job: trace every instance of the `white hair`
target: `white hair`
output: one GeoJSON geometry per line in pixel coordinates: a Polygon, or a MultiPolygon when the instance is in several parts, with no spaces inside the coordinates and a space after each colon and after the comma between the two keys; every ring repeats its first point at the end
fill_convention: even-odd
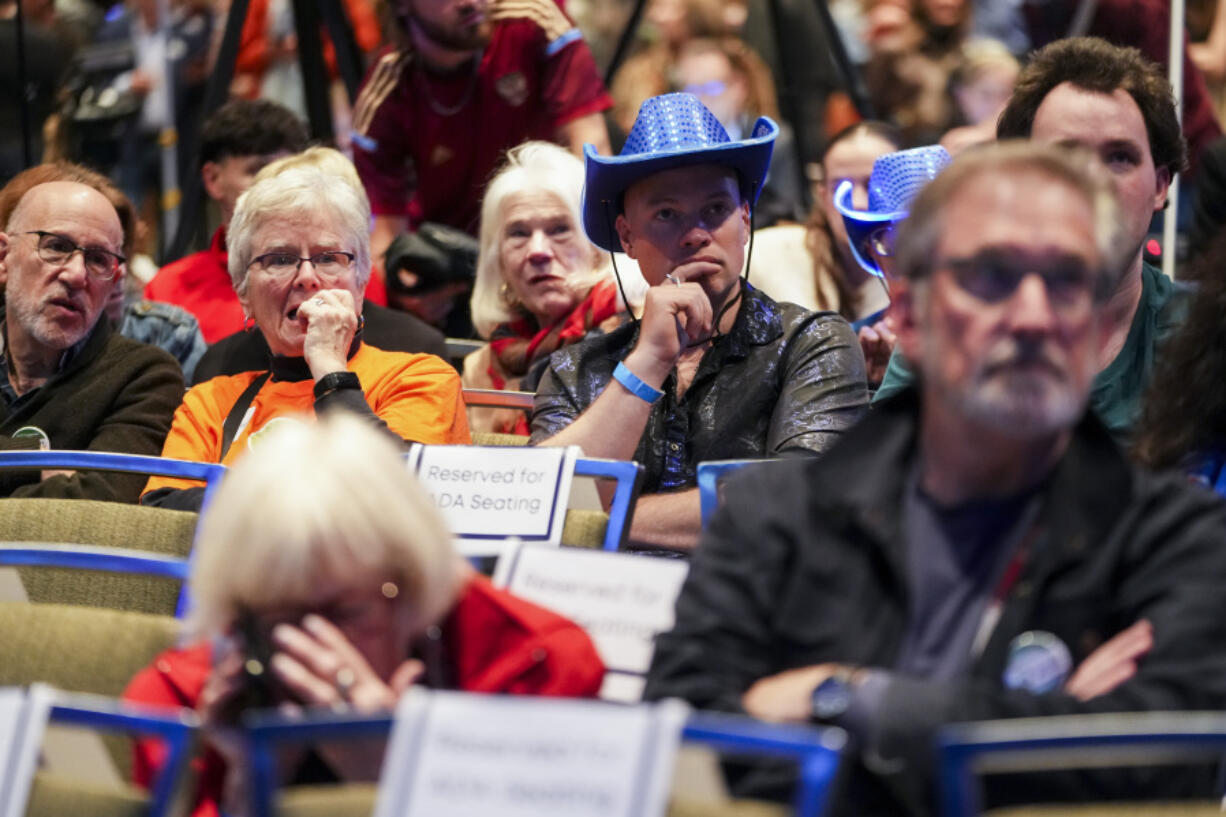
{"type": "Polygon", "coordinates": [[[504,280],[500,264],[500,244],[503,236],[505,205],[511,196],[533,192],[549,192],[565,207],[573,229],[591,248],[592,265],[585,289],[612,275],[611,264],[599,248],[587,241],[582,228],[581,206],[584,177],[583,161],[564,149],[547,141],[528,141],[508,151],[506,161],[488,185],[482,205],[479,235],[479,253],[470,305],[471,318],[479,335],[487,339],[498,325],[515,318],[501,292],[504,280]]]}
{"type": "Polygon", "coordinates": [[[264,168],[249,189],[239,197],[227,231],[228,269],[235,292],[243,296],[247,286],[247,271],[254,253],[253,243],[255,234],[268,219],[325,216],[342,237],[343,249],[354,253],[357,286],[363,290],[371,275],[370,240],[371,209],[366,194],[354,177],[338,169],[331,154],[335,154],[351,169],[342,155],[330,149],[313,148],[305,153],[285,158],[264,168]]]}

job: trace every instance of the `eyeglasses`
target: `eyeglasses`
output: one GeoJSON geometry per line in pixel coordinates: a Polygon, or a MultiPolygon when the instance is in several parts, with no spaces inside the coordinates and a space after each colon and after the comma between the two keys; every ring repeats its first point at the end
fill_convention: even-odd
{"type": "Polygon", "coordinates": [[[1042,279],[1053,308],[1061,312],[1077,311],[1105,298],[1109,289],[1106,275],[1100,270],[1086,266],[1081,260],[1074,257],[1059,258],[1041,267],[1026,258],[991,250],[966,258],[952,258],[939,261],[936,267],[949,269],[960,288],[985,303],[999,303],[1012,296],[1026,276],[1033,273],[1042,279]]]}
{"type": "Polygon", "coordinates": [[[303,262],[309,261],[317,274],[322,278],[337,280],[350,270],[356,254],[343,251],[324,251],[308,257],[301,257],[285,252],[269,252],[256,257],[249,263],[248,268],[255,268],[273,277],[286,278],[295,274],[303,262]]]}
{"type": "Polygon", "coordinates": [[[873,252],[880,257],[892,258],[895,250],[896,233],[895,224],[889,224],[873,231],[869,237],[869,244],[873,252]]]}
{"type": "Polygon", "coordinates": [[[101,248],[80,246],[67,237],[59,234],[43,231],[26,231],[24,235],[33,235],[38,237],[37,251],[40,259],[47,263],[55,265],[66,264],[77,251],[81,252],[86,271],[95,278],[105,281],[113,279],[118,273],[120,267],[127,259],[117,254],[101,248]]]}

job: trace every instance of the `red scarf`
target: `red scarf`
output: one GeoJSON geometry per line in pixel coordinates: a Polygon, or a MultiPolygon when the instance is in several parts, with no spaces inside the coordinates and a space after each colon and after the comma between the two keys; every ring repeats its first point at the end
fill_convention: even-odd
{"type": "MultiPolygon", "coordinates": [[[[568,314],[547,328],[539,329],[535,317],[526,314],[508,323],[500,324],[491,335],[491,353],[503,372],[514,377],[522,377],[536,361],[548,356],[558,349],[581,339],[594,328],[620,312],[615,283],[605,280],[595,285],[584,299],[568,314]]],[[[496,389],[505,389],[505,381],[492,364],[488,372],[496,389]]]]}

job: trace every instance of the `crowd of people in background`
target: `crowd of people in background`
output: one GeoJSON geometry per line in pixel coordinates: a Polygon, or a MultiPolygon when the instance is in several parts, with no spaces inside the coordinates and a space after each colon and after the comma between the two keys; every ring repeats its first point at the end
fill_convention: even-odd
{"type": "MultiPolygon", "coordinates": [[[[1219,383],[1226,365],[1226,144],[1212,103],[1226,73],[1226,7],[1194,14],[1180,111],[1164,71],[1163,3],[1010,3],[987,0],[836,0],[833,32],[763,34],[758,4],[715,0],[648,0],[641,35],[608,83],[602,75],[631,5],[621,0],[345,0],[343,6],[365,73],[352,100],[344,90],[345,45],[323,37],[324,88],[310,87],[296,65],[300,35],[287,0],[250,2],[235,55],[220,47],[230,7],[201,0],[33,0],[0,2],[0,51],[14,55],[19,13],[26,64],[0,69],[0,449],[93,449],[224,464],[232,470],[200,523],[190,644],[163,654],[131,683],[129,699],[196,707],[209,727],[234,721],[244,635],[254,627],[270,636],[281,703],[387,710],[412,683],[472,691],[595,696],[601,662],[579,626],[494,588],[454,554],[443,520],[397,456],[410,444],[466,445],[499,435],[526,446],[566,446],[644,467],[626,548],[641,556],[691,560],[672,632],[661,635],[645,694],[774,721],[841,725],[855,741],[838,813],[926,815],[932,806],[931,739],[942,723],[1047,714],[1226,707],[1226,392],[1219,383]],[[193,251],[171,259],[168,220],[190,176],[210,203],[193,251]],[[806,35],[814,64],[840,36],[839,75],[814,102],[786,68],[806,35]],[[765,460],[727,483],[721,509],[703,523],[697,465],[710,460],[765,460]],[[532,409],[466,407],[466,388],[530,393],[532,409]],[[310,133],[311,98],[324,99],[336,138],[326,145],[310,133]],[[1156,242],[1179,176],[1180,244],[1156,242]],[[1157,265],[1177,259],[1174,281],[1157,265]]],[[[205,489],[185,479],[50,470],[3,472],[0,496],[105,500],[199,512],[205,489]]],[[[997,785],[989,799],[1213,796],[1213,774],[1188,768],[1159,780],[1106,772],[997,785]]],[[[213,742],[195,799],[196,814],[242,813],[248,782],[238,744],[213,742]]],[[[379,759],[320,746],[298,758],[287,776],[308,781],[369,779],[379,759]]],[[[774,768],[730,774],[737,793],[783,797],[774,768]]],[[[145,784],[165,760],[159,743],[138,745],[136,777],[145,784]]]]}

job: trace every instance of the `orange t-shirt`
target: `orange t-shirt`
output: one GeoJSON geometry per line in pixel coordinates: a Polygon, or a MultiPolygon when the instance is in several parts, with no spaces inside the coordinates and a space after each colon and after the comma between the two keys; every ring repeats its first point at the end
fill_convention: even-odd
{"type": "MultiPolygon", "coordinates": [[[[434,355],[383,351],[363,343],[349,362],[348,369],[358,375],[366,399],[375,414],[387,424],[390,430],[405,440],[427,444],[469,444],[471,440],[466,420],[460,378],[455,369],[434,355]]],[[[223,461],[220,457],[224,422],[245,389],[263,372],[247,372],[236,375],[216,377],[189,390],[176,413],[161,455],[167,458],[232,465],[267,427],[276,419],[313,414],[314,380],[265,382],[251,404],[248,421],[242,424],[223,461]]],[[[145,493],[162,488],[189,488],[202,483],[154,476],[145,486],[145,493]]]]}

